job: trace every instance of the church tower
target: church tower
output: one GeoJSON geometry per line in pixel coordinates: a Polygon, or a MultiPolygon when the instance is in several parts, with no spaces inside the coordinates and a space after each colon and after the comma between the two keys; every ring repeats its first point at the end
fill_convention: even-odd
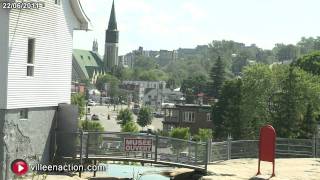
{"type": "Polygon", "coordinates": [[[96,53],[98,53],[98,43],[96,39],[93,41],[92,51],[96,53]]]}
{"type": "Polygon", "coordinates": [[[110,71],[114,66],[118,66],[118,48],[119,32],[117,29],[117,25],[115,11],[114,2],[113,0],[111,12],[109,20],[108,28],[106,31],[105,49],[104,60],[104,66],[107,71],[110,71]]]}

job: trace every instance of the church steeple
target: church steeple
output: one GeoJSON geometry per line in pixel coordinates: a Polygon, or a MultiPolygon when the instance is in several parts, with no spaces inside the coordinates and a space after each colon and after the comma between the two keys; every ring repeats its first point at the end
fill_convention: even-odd
{"type": "Polygon", "coordinates": [[[108,29],[106,31],[105,45],[104,64],[104,69],[110,71],[114,66],[118,66],[118,48],[119,36],[119,32],[117,28],[117,24],[115,10],[115,5],[114,0],[113,1],[110,16],[108,25],[108,29]]]}
{"type": "Polygon", "coordinates": [[[117,25],[116,18],[115,9],[114,0],[113,0],[112,7],[109,20],[107,32],[106,30],[106,42],[109,43],[118,43],[119,35],[119,33],[117,29],[117,25]]]}
{"type": "Polygon", "coordinates": [[[98,51],[98,44],[97,39],[94,39],[92,49],[92,51],[97,53],[98,51]]]}
{"type": "Polygon", "coordinates": [[[108,29],[109,30],[117,30],[117,24],[116,17],[115,13],[114,0],[113,1],[112,7],[109,20],[108,29]]]}

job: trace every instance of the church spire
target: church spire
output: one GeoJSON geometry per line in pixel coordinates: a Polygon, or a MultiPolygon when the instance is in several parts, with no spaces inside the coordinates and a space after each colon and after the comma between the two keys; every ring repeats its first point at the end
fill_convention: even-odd
{"type": "Polygon", "coordinates": [[[98,44],[97,39],[94,39],[92,49],[92,51],[97,53],[98,51],[98,44]]]}
{"type": "Polygon", "coordinates": [[[114,0],[113,0],[112,7],[109,20],[108,29],[109,30],[117,30],[117,24],[116,17],[115,13],[114,0]]]}

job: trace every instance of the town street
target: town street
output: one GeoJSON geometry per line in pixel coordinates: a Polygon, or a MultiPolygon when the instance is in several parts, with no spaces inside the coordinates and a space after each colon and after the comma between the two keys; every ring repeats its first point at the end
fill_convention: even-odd
{"type": "MultiPolygon", "coordinates": [[[[119,124],[117,124],[116,118],[118,114],[119,111],[128,107],[129,106],[123,105],[119,105],[117,106],[115,112],[113,106],[109,106],[109,107],[106,105],[102,106],[88,106],[89,109],[90,107],[90,116],[88,114],[88,119],[91,120],[91,118],[89,118],[94,114],[95,114],[99,116],[99,120],[95,122],[100,122],[103,127],[104,127],[105,131],[120,132],[121,130],[121,128],[119,124]],[[110,115],[110,120],[107,119],[108,115],[110,115]]],[[[154,130],[161,129],[162,131],[162,122],[163,118],[153,118],[152,124],[144,128],[141,128],[140,126],[140,130],[145,130],[150,129],[154,130]]],[[[137,119],[137,117],[134,113],[133,116],[134,121],[138,120],[137,119]]]]}

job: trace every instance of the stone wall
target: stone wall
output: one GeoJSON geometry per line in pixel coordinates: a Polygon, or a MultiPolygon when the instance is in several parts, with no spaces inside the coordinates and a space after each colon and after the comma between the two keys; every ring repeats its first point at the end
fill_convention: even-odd
{"type": "Polygon", "coordinates": [[[28,120],[20,120],[20,113],[19,109],[7,110],[0,110],[0,128],[1,132],[0,149],[0,169],[1,173],[0,175],[0,179],[11,179],[12,175],[10,168],[10,164],[13,160],[18,159],[22,159],[26,160],[30,164],[34,164],[38,162],[48,162],[50,158],[50,149],[51,131],[55,126],[56,113],[57,107],[44,107],[40,108],[28,108],[28,120]]]}

